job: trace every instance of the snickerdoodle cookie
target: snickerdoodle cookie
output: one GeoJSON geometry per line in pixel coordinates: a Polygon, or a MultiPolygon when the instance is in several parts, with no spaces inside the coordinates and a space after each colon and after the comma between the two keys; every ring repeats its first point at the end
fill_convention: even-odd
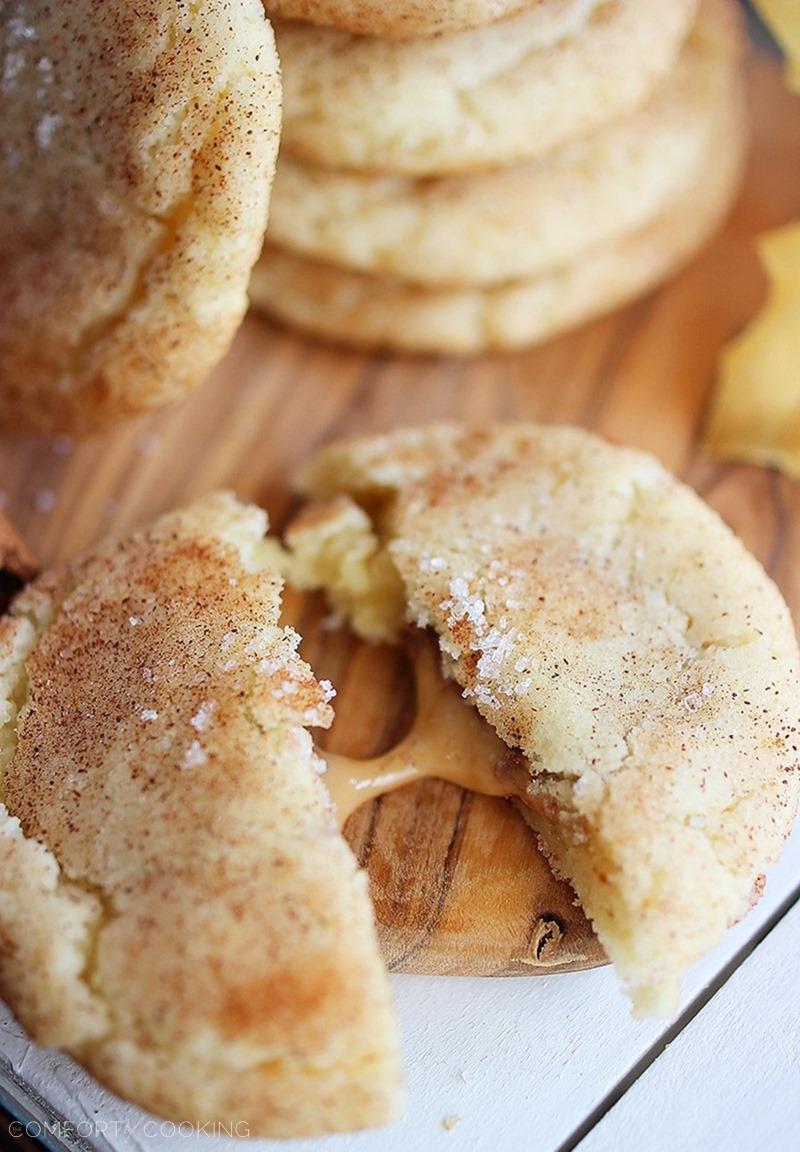
{"type": "Polygon", "coordinates": [[[505,742],[520,755],[511,794],[517,796],[556,869],[570,880],[640,1014],[674,1010],[682,971],[718,941],[728,924],[745,913],[765,867],[776,858],[792,824],[798,798],[798,649],[788,608],[764,570],[713,511],[648,455],[613,445],[575,428],[519,424],[473,430],[445,424],[350,440],[325,448],[299,475],[300,490],[323,501],[288,537],[295,559],[289,575],[304,587],[322,587],[365,635],[386,637],[407,620],[437,636],[444,670],[505,742]],[[354,553],[353,525],[359,523],[360,582],[356,595],[371,611],[356,613],[347,559],[354,553]],[[347,549],[336,548],[338,524],[346,524],[347,549]]]}
{"type": "Polygon", "coordinates": [[[245,311],[247,281],[263,239],[280,122],[280,84],[273,36],[259,0],[222,0],[178,5],[159,0],[56,3],[8,0],[0,13],[3,126],[0,144],[0,424],[11,431],[92,430],[113,418],[152,407],[182,395],[211,369],[226,349],[245,311]]]}
{"type": "Polygon", "coordinates": [[[711,143],[702,177],[660,217],[629,236],[592,249],[568,265],[536,277],[497,285],[430,289],[387,278],[376,277],[309,260],[268,243],[263,259],[255,266],[250,288],[252,305],[264,313],[327,339],[367,347],[386,347],[403,351],[467,355],[535,343],[608,311],[652,287],[689,258],[717,228],[738,187],[746,132],[741,103],[736,99],[728,110],[728,120],[711,143]]]}
{"type": "Polygon", "coordinates": [[[434,288],[497,284],[537,276],[580,259],[585,252],[629,234],[660,216],[673,201],[703,180],[716,137],[727,130],[738,102],[740,51],[739,21],[729,19],[729,10],[715,0],[707,4],[672,73],[642,109],[530,164],[429,180],[328,170],[297,162],[291,155],[281,154],[273,193],[269,241],[301,256],[370,274],[434,288]]]}
{"type": "Polygon", "coordinates": [[[296,652],[298,636],[279,624],[281,580],[270,567],[265,514],[218,493],[42,576],[17,597],[0,630],[0,992],[36,1042],[64,1048],[118,1094],[174,1121],[240,1123],[254,1136],[295,1137],[375,1126],[396,1116],[400,1095],[399,1056],[388,980],[378,951],[366,882],[338,829],[307,726],[330,724],[329,685],[319,684],[296,652]]]}
{"type": "Polygon", "coordinates": [[[442,37],[398,43],[295,23],[276,23],[276,36],[282,64],[285,91],[282,150],[317,165],[428,175],[498,166],[530,159],[636,108],[672,67],[697,9],[697,0],[545,0],[493,25],[442,37]]]}

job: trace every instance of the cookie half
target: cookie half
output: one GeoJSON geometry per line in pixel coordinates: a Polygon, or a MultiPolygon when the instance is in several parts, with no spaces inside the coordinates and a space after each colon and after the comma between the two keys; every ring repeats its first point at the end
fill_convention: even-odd
{"type": "Polygon", "coordinates": [[[65,1049],[118,1094],[172,1120],[246,1125],[250,1135],[290,1138],[379,1125],[396,1116],[400,1097],[399,1055],[389,985],[377,946],[366,882],[338,829],[307,726],[330,724],[329,694],[296,653],[297,635],[279,625],[281,581],[269,567],[264,513],[217,494],[40,578],[19,595],[0,625],[0,992],[35,1041],[65,1049]]]}
{"type": "Polygon", "coordinates": [[[293,579],[305,586],[321,586],[364,636],[385,638],[407,621],[432,630],[440,645],[444,671],[519,758],[514,794],[558,872],[569,879],[639,1013],[670,1013],[677,1005],[680,975],[749,907],[764,868],[775,859],[792,825],[798,798],[798,649],[788,609],[763,569],[713,511],[648,455],[611,445],[579,429],[519,424],[472,431],[456,426],[435,426],[346,441],[325,449],[300,475],[300,490],[327,501],[288,537],[294,554],[293,579]],[[354,586],[347,557],[367,556],[354,586]],[[345,550],[336,548],[340,524],[351,533],[345,550]]]}
{"type": "Polygon", "coordinates": [[[342,269],[306,259],[269,243],[254,270],[250,290],[252,306],[268,315],[333,341],[365,347],[391,348],[399,351],[466,355],[533,344],[609,311],[653,287],[693,255],[719,225],[738,188],[746,139],[744,108],[738,99],[726,110],[730,120],[711,143],[702,179],[656,220],[631,235],[589,251],[571,264],[535,278],[484,287],[432,289],[342,269]]]}
{"type": "Polygon", "coordinates": [[[496,167],[528,160],[635,109],[671,69],[697,9],[696,0],[611,0],[610,4],[589,0],[545,0],[491,26],[435,38],[398,43],[300,24],[277,23],[276,35],[283,68],[285,96],[283,152],[317,165],[423,175],[496,167]]]}
{"type": "Polygon", "coordinates": [[[210,0],[202,5],[177,5],[161,0],[56,3],[8,0],[0,16],[0,55],[4,59],[3,128],[0,158],[0,424],[12,431],[92,430],[113,419],[173,400],[199,382],[223,355],[245,311],[248,276],[263,239],[280,125],[280,83],[273,37],[259,0],[210,0]]]}
{"type": "Polygon", "coordinates": [[[732,131],[733,110],[739,108],[741,38],[737,21],[727,19],[728,11],[714,0],[707,5],[673,72],[647,104],[633,114],[528,165],[430,180],[325,170],[299,163],[291,155],[281,154],[273,193],[269,241],[297,254],[350,269],[433,288],[493,284],[537,276],[577,260],[589,249],[610,243],[659,217],[675,199],[704,180],[710,151],[720,133],[732,131]]]}

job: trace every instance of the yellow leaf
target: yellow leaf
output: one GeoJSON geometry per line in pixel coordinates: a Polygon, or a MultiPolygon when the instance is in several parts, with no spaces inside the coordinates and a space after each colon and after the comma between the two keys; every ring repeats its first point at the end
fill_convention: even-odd
{"type": "Polygon", "coordinates": [[[786,75],[788,84],[796,91],[800,92],[800,0],[757,0],[757,7],[787,56],[786,75]]]}
{"type": "Polygon", "coordinates": [[[751,324],[722,351],[720,377],[707,426],[705,448],[715,456],[738,459],[766,466],[775,466],[800,479],[800,224],[793,224],[762,236],[757,242],[760,257],[770,282],[766,303],[751,324]]]}

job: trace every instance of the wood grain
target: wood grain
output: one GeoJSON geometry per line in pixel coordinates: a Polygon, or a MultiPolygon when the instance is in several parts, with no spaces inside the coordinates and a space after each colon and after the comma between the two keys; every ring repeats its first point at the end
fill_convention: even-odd
{"type": "MultiPolygon", "coordinates": [[[[369,356],[310,341],[249,318],[216,375],[182,405],[82,444],[11,438],[0,442],[0,487],[8,510],[33,550],[46,562],[72,554],[109,530],[121,530],[214,487],[227,486],[267,507],[278,530],[296,505],[288,482],[296,464],[333,436],[443,418],[474,422],[513,418],[573,422],[654,452],[670,467],[687,477],[734,527],[777,579],[796,615],[800,609],[800,503],[797,486],[771,472],[703,460],[695,450],[720,345],[750,318],[764,291],[752,236],[800,214],[800,104],[784,91],[774,67],[760,60],[752,66],[755,146],[743,194],[725,230],[699,258],[661,290],[598,322],[533,350],[471,361],[369,356]]],[[[345,832],[370,873],[383,948],[391,968],[414,971],[527,974],[599,963],[603,956],[568,888],[553,879],[522,822],[504,802],[466,795],[450,785],[429,781],[368,804],[349,821],[345,832]]],[[[413,709],[412,680],[402,652],[370,648],[325,628],[325,608],[318,598],[289,595],[286,614],[304,636],[304,652],[339,689],[337,720],[329,746],[352,755],[375,755],[402,735],[413,709]]]]}

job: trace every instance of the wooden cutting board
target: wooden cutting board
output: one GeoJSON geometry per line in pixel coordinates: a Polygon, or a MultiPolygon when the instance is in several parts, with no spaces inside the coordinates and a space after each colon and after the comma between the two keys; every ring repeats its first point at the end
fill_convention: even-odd
{"type": "MultiPolygon", "coordinates": [[[[653,452],[697,487],[740,534],[781,585],[795,614],[800,610],[800,491],[774,472],[704,461],[695,448],[721,344],[754,314],[764,287],[751,242],[757,233],[800,215],[800,103],[783,90],[775,67],[758,60],[752,65],[755,145],[743,194],[725,230],[697,260],[664,288],[607,318],[531,351],[468,362],[366,355],[315,343],[251,317],[216,375],[184,404],[80,445],[64,441],[0,440],[0,487],[9,512],[33,549],[47,562],[73,554],[108,530],[123,529],[213,488],[225,485],[265,506],[278,530],[295,507],[288,480],[295,465],[332,437],[433,419],[458,418],[478,424],[496,417],[573,422],[653,452]]],[[[346,835],[369,872],[383,948],[392,970],[506,975],[548,972],[600,964],[603,955],[568,887],[554,879],[522,820],[505,801],[475,796],[438,781],[426,781],[365,805],[347,822],[346,835]]],[[[411,671],[402,651],[372,648],[325,627],[325,607],[318,598],[288,595],[286,616],[304,635],[303,654],[338,687],[337,724],[320,742],[349,755],[372,756],[396,742],[410,722],[414,704],[411,671]]]]}

